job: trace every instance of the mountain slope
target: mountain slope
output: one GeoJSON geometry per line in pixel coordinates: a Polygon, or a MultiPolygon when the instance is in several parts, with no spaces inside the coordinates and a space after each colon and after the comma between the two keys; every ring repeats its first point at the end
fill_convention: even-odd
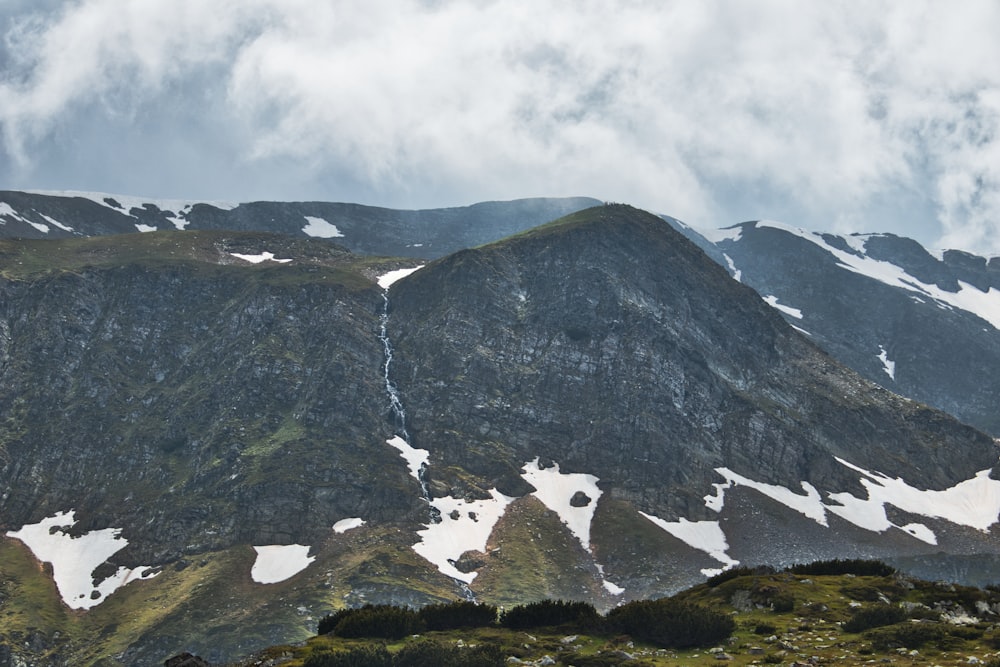
{"type": "Polygon", "coordinates": [[[867,378],[901,394],[935,406],[997,436],[1000,432],[995,398],[1000,392],[1000,381],[995,370],[1000,364],[1000,257],[989,260],[951,249],[935,257],[910,239],[881,234],[842,237],[808,232],[777,223],[746,223],[711,234],[715,253],[724,253],[725,261],[743,282],[751,286],[777,307],[791,324],[807,332],[816,343],[867,378]]]}
{"type": "Polygon", "coordinates": [[[255,202],[238,204],[217,202],[165,201],[92,193],[34,193],[0,190],[0,238],[60,238],[155,231],[200,230],[250,231],[280,233],[290,236],[332,239],[358,253],[407,257],[436,258],[463,248],[485,243],[600,203],[592,198],[539,198],[500,202],[484,202],[465,207],[419,210],[398,210],[347,203],[317,202],[255,202]]]}
{"type": "Polygon", "coordinates": [[[0,630],[19,654],[41,663],[153,664],[186,649],[220,662],[258,646],[303,638],[329,610],[372,602],[416,605],[471,596],[501,605],[548,597],[588,600],[606,609],[623,600],[668,594],[734,563],[865,556],[920,559],[995,552],[1000,492],[990,474],[998,452],[991,437],[861,379],[788,326],[778,313],[658,218],[625,206],[599,206],[493,244],[449,255],[399,279],[415,263],[356,255],[326,241],[249,233],[180,231],[47,241],[0,241],[0,518],[4,607],[0,630]]]}

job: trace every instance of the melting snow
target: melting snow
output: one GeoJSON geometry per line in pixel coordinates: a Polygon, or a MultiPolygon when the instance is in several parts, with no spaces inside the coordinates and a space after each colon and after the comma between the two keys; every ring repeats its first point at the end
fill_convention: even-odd
{"type": "Polygon", "coordinates": [[[803,319],[802,311],[799,309],[784,305],[778,303],[778,297],[771,295],[763,297],[764,301],[774,308],[789,315],[790,316],[799,319],[803,319]]]}
{"type": "Polygon", "coordinates": [[[941,303],[967,311],[991,323],[995,329],[1000,329],[1000,290],[993,288],[986,292],[962,281],[958,281],[960,288],[958,292],[949,292],[934,285],[923,283],[907,273],[901,268],[889,262],[877,260],[867,256],[858,256],[830,246],[820,235],[784,224],[770,221],[761,221],[756,223],[758,227],[769,227],[782,230],[816,244],[834,256],[845,269],[898,288],[930,297],[941,303]]]}
{"type": "Polygon", "coordinates": [[[127,545],[128,541],[120,536],[121,529],[110,528],[88,532],[78,537],[71,537],[59,529],[72,527],[76,522],[74,509],[43,519],[40,523],[24,525],[19,531],[7,531],[7,536],[19,539],[29,547],[38,560],[51,563],[54,580],[64,602],[73,609],[89,609],[103,602],[106,597],[130,581],[156,576],[148,566],[142,566],[132,569],[122,567],[94,587],[92,573],[96,568],[127,545]]]}
{"type": "Polygon", "coordinates": [[[144,233],[149,232],[153,232],[157,231],[157,227],[143,224],[137,223],[133,226],[135,226],[138,231],[144,233]]]}
{"type": "Polygon", "coordinates": [[[251,569],[251,577],[255,582],[265,584],[277,583],[288,579],[303,570],[314,561],[316,557],[308,556],[310,547],[296,544],[290,545],[277,545],[257,546],[253,547],[257,554],[255,562],[251,569]]]}
{"type": "MultiPolygon", "coordinates": [[[[668,522],[655,516],[639,512],[646,518],[665,531],[694,548],[702,551],[724,564],[726,568],[738,565],[739,561],[732,559],[727,553],[729,546],[724,533],[718,521],[701,521],[691,522],[684,518],[674,522],[668,522]]],[[[718,570],[702,570],[707,577],[715,574],[718,570]]]]}
{"type": "Polygon", "coordinates": [[[709,241],[716,244],[727,240],[737,242],[741,239],[743,229],[742,225],[738,224],[730,227],[718,229],[698,229],[697,231],[705,238],[709,241]]]}
{"type": "Polygon", "coordinates": [[[390,445],[399,450],[402,456],[407,463],[412,476],[419,481],[420,477],[419,473],[422,468],[428,465],[429,461],[429,451],[412,447],[406,440],[399,436],[395,436],[385,442],[390,445]]]}
{"type": "Polygon", "coordinates": [[[469,584],[477,576],[477,572],[463,572],[457,569],[454,564],[466,551],[484,551],[489,537],[496,523],[503,515],[507,506],[514,500],[493,488],[490,499],[466,501],[449,496],[435,499],[431,503],[440,513],[442,521],[428,525],[417,533],[422,541],[412,546],[415,551],[436,566],[441,573],[469,584]]]}
{"type": "Polygon", "coordinates": [[[706,506],[718,512],[723,508],[725,490],[735,485],[739,485],[754,489],[763,494],[817,522],[823,526],[827,525],[824,507],[817,489],[807,482],[801,482],[805,495],[798,494],[782,486],[757,482],[736,473],[724,467],[714,469],[727,480],[727,484],[716,484],[716,497],[709,496],[705,498],[706,506]]]}
{"type": "Polygon", "coordinates": [[[733,279],[739,282],[741,281],[741,271],[736,267],[735,263],[731,257],[727,254],[723,254],[723,255],[732,274],[733,279]]]}
{"type": "Polygon", "coordinates": [[[387,289],[395,282],[413,273],[422,268],[424,265],[414,267],[394,270],[381,275],[377,279],[378,285],[383,289],[387,289]]]}
{"type": "Polygon", "coordinates": [[[332,528],[335,533],[341,534],[353,529],[360,527],[366,523],[362,518],[348,518],[337,521],[332,528]]]}
{"type": "Polygon", "coordinates": [[[997,522],[1000,515],[1000,481],[990,478],[990,469],[978,472],[975,477],[943,490],[922,490],[911,486],[900,478],[893,479],[881,473],[873,473],[837,457],[839,463],[862,474],[861,483],[868,492],[868,499],[859,499],[848,493],[830,494],[830,498],[841,505],[827,505],[830,511],[860,526],[881,532],[894,525],[889,522],[885,515],[885,505],[890,505],[909,513],[946,520],[956,524],[968,526],[984,532],[997,522]]]}
{"type": "Polygon", "coordinates": [[[47,222],[56,227],[65,231],[72,232],[75,230],[71,227],[67,226],[44,214],[39,213],[47,222]]]}
{"type": "Polygon", "coordinates": [[[580,542],[586,550],[590,551],[590,526],[597,504],[602,492],[597,486],[598,478],[592,475],[579,473],[560,473],[558,464],[546,469],[540,468],[538,457],[532,461],[524,464],[522,478],[536,488],[534,495],[547,507],[558,515],[580,542]],[[581,492],[590,498],[590,502],[581,507],[574,507],[570,501],[577,492],[581,492]]]}
{"type": "Polygon", "coordinates": [[[163,212],[174,212],[189,209],[198,204],[205,204],[221,210],[230,210],[236,208],[238,204],[229,202],[213,201],[155,199],[124,195],[91,192],[73,191],[60,191],[26,190],[27,193],[61,197],[77,197],[90,200],[102,206],[127,214],[133,208],[143,209],[146,204],[151,204],[163,212]],[[116,207],[103,200],[109,198],[116,201],[122,206],[116,207]]]}
{"type": "Polygon", "coordinates": [[[929,544],[937,544],[936,535],[920,522],[898,526],[888,519],[885,507],[890,505],[908,513],[945,520],[986,532],[1000,517],[1000,481],[990,478],[990,469],[981,471],[973,478],[941,491],[916,489],[900,478],[893,479],[881,473],[873,473],[837,457],[839,463],[862,474],[860,481],[867,491],[867,498],[858,498],[847,492],[827,493],[830,502],[822,502],[817,490],[807,482],[801,482],[805,495],[796,494],[784,487],[756,482],[724,468],[716,468],[717,472],[725,478],[726,482],[714,484],[715,494],[705,497],[705,506],[717,512],[723,510],[725,491],[735,485],[748,486],[811,519],[826,527],[828,511],[863,529],[880,532],[896,527],[929,544]]]}
{"type": "Polygon", "coordinates": [[[303,233],[311,237],[328,238],[344,237],[344,235],[336,226],[322,218],[306,216],[304,216],[308,224],[302,228],[303,233]]]}
{"type": "Polygon", "coordinates": [[[895,361],[888,359],[887,352],[882,345],[879,346],[880,352],[878,358],[882,363],[883,369],[890,378],[894,380],[895,378],[895,361]]]}
{"type": "Polygon", "coordinates": [[[625,589],[605,579],[602,583],[605,589],[611,594],[616,596],[621,595],[625,592],[625,589]]]}
{"type": "Polygon", "coordinates": [[[233,256],[248,262],[256,264],[266,261],[272,261],[278,263],[287,263],[292,261],[292,259],[276,259],[272,253],[264,251],[260,254],[254,255],[234,253],[229,253],[233,256]]]}

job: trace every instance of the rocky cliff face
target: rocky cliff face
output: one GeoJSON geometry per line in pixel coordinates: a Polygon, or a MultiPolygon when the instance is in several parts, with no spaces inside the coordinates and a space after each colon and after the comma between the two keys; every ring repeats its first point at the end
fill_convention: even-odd
{"type": "Polygon", "coordinates": [[[660,219],[627,206],[600,206],[491,245],[446,256],[397,281],[384,293],[374,278],[413,263],[362,256],[322,241],[249,233],[177,232],[55,241],[0,241],[0,528],[0,598],[7,610],[0,632],[20,654],[52,664],[151,664],[186,650],[219,661],[314,631],[317,618],[333,608],[370,602],[417,604],[464,596],[507,605],[548,596],[590,600],[604,608],[626,599],[667,594],[729,564],[872,556],[929,564],[935,554],[995,553],[1000,494],[990,472],[998,454],[992,438],[863,379],[834,360],[660,219]],[[120,538],[129,542],[97,561],[70,598],[60,559],[82,540],[105,545],[120,538]],[[56,540],[49,572],[38,569],[36,545],[56,540]],[[119,573],[135,571],[133,584],[101,589],[119,573]]]}

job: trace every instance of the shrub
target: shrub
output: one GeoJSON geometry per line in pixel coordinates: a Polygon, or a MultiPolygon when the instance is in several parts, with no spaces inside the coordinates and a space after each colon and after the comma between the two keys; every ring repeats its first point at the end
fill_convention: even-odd
{"type": "Polygon", "coordinates": [[[900,624],[882,627],[870,630],[864,636],[871,641],[875,650],[884,651],[904,647],[908,649],[917,649],[930,642],[939,643],[946,637],[946,632],[939,624],[931,623],[900,623],[900,624]]]}
{"type": "Polygon", "coordinates": [[[608,623],[614,631],[626,633],[638,639],[651,642],[665,648],[685,648],[715,644],[728,638],[735,628],[735,623],[731,616],[696,605],[669,599],[631,602],[610,611],[607,616],[608,623]]]}
{"type": "Polygon", "coordinates": [[[357,648],[346,651],[317,653],[312,655],[304,661],[303,667],[393,667],[393,657],[383,645],[357,648]]]}
{"type": "Polygon", "coordinates": [[[776,634],[777,629],[774,625],[767,623],[760,623],[755,626],[754,631],[753,629],[754,634],[766,636],[776,634]]]}
{"type": "Polygon", "coordinates": [[[873,628],[896,624],[906,619],[906,613],[901,607],[881,604],[856,610],[843,626],[844,631],[851,633],[859,633],[873,628]]]}
{"type": "Polygon", "coordinates": [[[429,605],[420,609],[418,613],[427,630],[436,631],[477,627],[488,627],[497,622],[497,608],[491,605],[479,604],[467,601],[452,602],[454,603],[429,605]]]}
{"type": "Polygon", "coordinates": [[[434,641],[419,641],[405,646],[395,655],[394,667],[502,667],[504,663],[503,654],[499,646],[491,645],[482,645],[471,648],[451,646],[447,646],[434,641]]]}
{"type": "Polygon", "coordinates": [[[418,613],[408,608],[386,605],[369,605],[342,614],[332,631],[334,635],[347,638],[374,638],[397,639],[424,631],[424,627],[418,613]]]}
{"type": "Polygon", "coordinates": [[[600,618],[593,606],[588,603],[580,602],[568,602],[560,600],[543,600],[541,601],[514,607],[501,613],[499,620],[501,626],[511,629],[526,629],[570,624],[581,628],[591,628],[600,624],[600,618]]]}
{"type": "Polygon", "coordinates": [[[759,566],[743,566],[731,568],[709,578],[706,582],[708,586],[713,588],[718,586],[723,583],[742,576],[757,576],[775,574],[775,568],[768,566],[763,565],[759,566]]]}
{"type": "Polygon", "coordinates": [[[834,559],[790,566],[787,570],[793,574],[815,576],[852,574],[858,576],[890,576],[896,573],[896,569],[886,563],[875,560],[851,559],[834,559]]]}
{"type": "Polygon", "coordinates": [[[317,634],[319,635],[324,635],[330,633],[342,619],[356,611],[357,610],[349,608],[336,611],[332,614],[327,615],[319,620],[317,634]]]}

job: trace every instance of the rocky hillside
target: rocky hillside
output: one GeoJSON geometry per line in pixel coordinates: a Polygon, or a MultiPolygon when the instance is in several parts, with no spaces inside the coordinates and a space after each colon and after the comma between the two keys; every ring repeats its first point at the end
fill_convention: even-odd
{"type": "Polygon", "coordinates": [[[417,605],[466,597],[506,605],[548,597],[589,601],[605,610],[623,601],[666,595],[731,565],[863,556],[907,560],[943,573],[953,560],[995,553],[1000,484],[990,477],[998,452],[993,439],[935,410],[897,396],[843,367],[661,219],[625,206],[599,206],[489,245],[448,255],[409,274],[415,262],[363,256],[323,240],[251,233],[192,231],[0,242],[0,522],[1,634],[13,655],[42,664],[154,664],[185,649],[219,662],[265,645],[305,638],[329,610],[371,602],[417,605]]]}
{"type": "Polygon", "coordinates": [[[954,249],[932,254],[915,241],[888,234],[840,236],[809,232],[779,223],[759,221],[705,233],[711,240],[677,225],[739,280],[754,288],[792,324],[844,364],[894,392],[934,406],[992,434],[1000,436],[1000,416],[996,409],[996,397],[1000,391],[1000,333],[1000,258],[984,258],[954,249]]]}

